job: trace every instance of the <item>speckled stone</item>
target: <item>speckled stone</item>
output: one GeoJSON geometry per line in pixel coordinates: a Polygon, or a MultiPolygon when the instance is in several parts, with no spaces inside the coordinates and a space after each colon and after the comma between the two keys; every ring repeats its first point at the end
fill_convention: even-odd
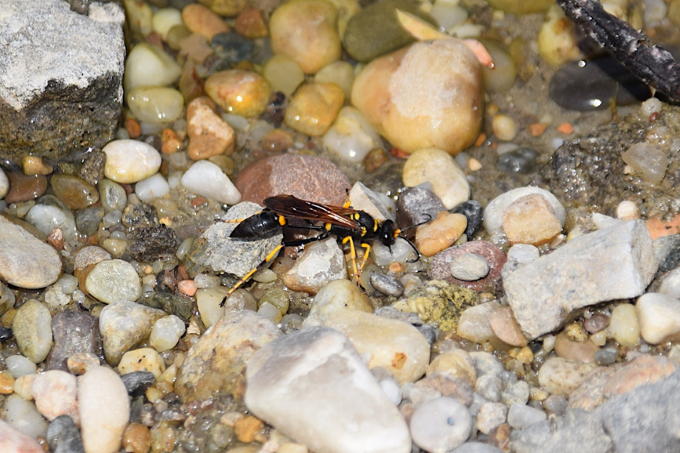
{"type": "Polygon", "coordinates": [[[431,261],[429,274],[432,278],[441,279],[451,283],[481,292],[487,289],[494,288],[500,278],[501,271],[507,259],[505,252],[491,243],[486,241],[472,241],[461,245],[452,247],[441,252],[434,256],[431,261]],[[451,273],[451,264],[455,257],[461,256],[470,253],[474,253],[484,258],[487,262],[490,268],[488,275],[481,279],[473,281],[467,281],[456,279],[451,273]]]}
{"type": "Polygon", "coordinates": [[[102,350],[101,337],[99,330],[98,319],[86,312],[72,311],[66,311],[55,315],[52,321],[52,329],[54,340],[54,344],[47,359],[47,370],[55,370],[68,371],[67,361],[69,357],[79,353],[91,353],[97,355],[101,354],[102,350]]]}

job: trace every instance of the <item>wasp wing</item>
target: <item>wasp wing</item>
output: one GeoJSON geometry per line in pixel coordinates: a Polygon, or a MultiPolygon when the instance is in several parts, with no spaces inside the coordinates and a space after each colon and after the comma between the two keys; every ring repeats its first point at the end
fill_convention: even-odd
{"type": "Polygon", "coordinates": [[[362,227],[358,222],[348,217],[357,211],[350,208],[330,206],[300,199],[291,195],[278,195],[264,200],[265,206],[272,211],[284,217],[289,217],[302,219],[312,221],[318,221],[346,227],[353,229],[362,227]]]}

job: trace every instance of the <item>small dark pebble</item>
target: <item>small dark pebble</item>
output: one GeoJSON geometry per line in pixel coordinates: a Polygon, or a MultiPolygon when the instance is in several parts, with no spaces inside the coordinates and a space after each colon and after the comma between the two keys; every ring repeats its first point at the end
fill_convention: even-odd
{"type": "Polygon", "coordinates": [[[131,204],[124,210],[121,222],[127,227],[134,229],[153,226],[159,223],[156,208],[148,204],[131,204]]]}
{"type": "Polygon", "coordinates": [[[365,177],[363,183],[370,189],[375,192],[384,194],[389,197],[395,197],[403,192],[402,174],[405,161],[400,161],[394,160],[383,165],[365,177]]]}
{"type": "Polygon", "coordinates": [[[161,138],[157,135],[151,135],[146,137],[143,141],[148,144],[155,148],[157,151],[161,152],[162,150],[162,143],[161,138]]]}
{"type": "Polygon", "coordinates": [[[496,166],[497,169],[503,172],[509,173],[526,174],[530,174],[535,172],[537,168],[537,160],[538,154],[533,150],[529,148],[520,148],[516,150],[502,154],[498,159],[496,166]]]}
{"type": "Polygon", "coordinates": [[[144,402],[145,396],[139,396],[132,399],[130,406],[130,423],[141,423],[141,416],[142,410],[144,406],[144,402]]]}
{"type": "Polygon", "coordinates": [[[153,373],[146,371],[136,371],[120,376],[125,386],[128,393],[133,396],[141,396],[155,381],[155,377],[153,373]]]}
{"type": "Polygon", "coordinates": [[[284,119],[285,111],[288,104],[288,100],[283,92],[277,91],[272,94],[266,107],[265,113],[263,114],[263,118],[277,127],[281,125],[284,119]]]}
{"type": "MultiPolygon", "coordinates": [[[[404,190],[400,195],[396,204],[397,208],[397,222],[402,229],[415,225],[425,223],[436,218],[439,213],[446,210],[440,198],[430,190],[421,186],[416,186],[404,190]]],[[[413,237],[415,234],[415,229],[406,230],[407,237],[413,237]]]]}
{"type": "Polygon", "coordinates": [[[601,366],[605,366],[610,365],[615,363],[618,357],[619,353],[617,348],[613,347],[606,347],[597,351],[594,356],[594,359],[597,364],[601,366]]]}
{"type": "Polygon", "coordinates": [[[604,329],[609,326],[610,322],[610,317],[606,315],[600,313],[596,313],[589,318],[585,318],[583,324],[584,328],[591,334],[596,333],[604,329]]]}
{"type": "Polygon", "coordinates": [[[101,151],[93,151],[86,159],[79,171],[77,175],[88,183],[95,186],[105,177],[105,172],[106,154],[101,151]]]}
{"type": "Polygon", "coordinates": [[[219,33],[214,35],[211,42],[211,46],[217,55],[221,58],[231,62],[236,63],[245,60],[250,60],[255,49],[255,44],[253,40],[244,37],[234,31],[219,33]]]}
{"type": "Polygon", "coordinates": [[[92,236],[98,232],[99,225],[105,214],[105,209],[99,206],[84,208],[78,212],[75,219],[77,228],[80,233],[86,236],[92,236]]]}
{"type": "Polygon", "coordinates": [[[188,322],[192,314],[192,303],[191,299],[186,298],[168,293],[152,292],[146,292],[137,302],[152,308],[160,309],[171,315],[177,316],[184,321],[188,322]]]}
{"type": "Polygon", "coordinates": [[[675,234],[658,238],[653,243],[655,257],[656,257],[659,264],[658,272],[668,272],[680,267],[680,234],[675,234]]]}
{"type": "Polygon", "coordinates": [[[370,278],[370,284],[377,290],[383,294],[390,296],[398,297],[402,295],[404,291],[404,287],[395,277],[383,274],[378,272],[374,272],[370,278]]]}
{"type": "Polygon", "coordinates": [[[543,407],[549,414],[562,415],[566,412],[568,406],[568,402],[566,398],[560,395],[550,395],[543,403],[543,407]]]}
{"type": "Polygon", "coordinates": [[[10,339],[13,337],[13,333],[11,329],[6,327],[0,327],[0,341],[5,341],[10,339]]]}
{"type": "Polygon", "coordinates": [[[54,340],[54,344],[46,361],[46,366],[47,370],[55,370],[68,371],[67,362],[67,358],[77,353],[88,352],[97,355],[101,355],[102,349],[102,343],[101,334],[99,329],[98,318],[85,312],[75,311],[66,311],[55,315],[51,323],[54,340]]]}
{"type": "Polygon", "coordinates": [[[161,260],[168,260],[172,258],[180,244],[179,238],[174,231],[163,224],[159,224],[151,227],[136,229],[135,240],[129,248],[130,257],[140,262],[151,262],[161,260]]]}
{"type": "Polygon", "coordinates": [[[474,200],[470,200],[458,205],[452,212],[464,215],[467,220],[467,226],[465,232],[469,240],[477,232],[483,221],[483,209],[480,203],[474,200]]]}
{"type": "Polygon", "coordinates": [[[79,429],[69,415],[60,415],[52,420],[49,425],[47,430],[46,437],[50,452],[55,453],[79,453],[84,452],[84,449],[79,429]]]}

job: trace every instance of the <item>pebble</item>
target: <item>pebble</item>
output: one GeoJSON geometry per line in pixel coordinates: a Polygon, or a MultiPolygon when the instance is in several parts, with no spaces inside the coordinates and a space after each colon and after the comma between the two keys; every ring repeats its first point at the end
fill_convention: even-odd
{"type": "Polygon", "coordinates": [[[591,316],[584,319],[583,325],[586,330],[587,331],[592,334],[599,332],[608,327],[610,323],[610,317],[604,314],[596,313],[591,316]]]}
{"type": "Polygon", "coordinates": [[[175,89],[163,87],[144,86],[133,89],[126,93],[126,100],[128,107],[136,119],[142,122],[165,124],[176,120],[181,116],[184,106],[184,99],[181,93],[175,89]]]}
{"type": "Polygon", "coordinates": [[[354,67],[346,61],[336,61],[326,66],[317,72],[313,78],[314,83],[334,83],[342,88],[345,94],[346,99],[350,99],[352,86],[354,81],[354,67]]]}
{"type": "Polygon", "coordinates": [[[485,230],[491,234],[503,226],[503,214],[509,206],[519,199],[527,195],[538,194],[542,195],[548,201],[554,212],[554,215],[560,220],[560,227],[563,226],[566,218],[566,210],[555,196],[546,190],[535,187],[528,186],[511,190],[497,197],[490,202],[485,209],[483,217],[485,230]]]}
{"type": "Polygon", "coordinates": [[[0,216],[0,277],[5,282],[20,288],[33,289],[44,288],[54,283],[61,273],[62,265],[59,253],[52,247],[41,241],[22,227],[7,220],[4,216],[0,216]]]}
{"type": "Polygon", "coordinates": [[[374,272],[369,279],[371,286],[383,294],[394,297],[400,297],[404,291],[404,287],[401,282],[391,275],[382,274],[378,272],[374,272]]]}
{"type": "Polygon", "coordinates": [[[597,368],[597,365],[593,363],[585,363],[573,361],[556,357],[551,357],[540,367],[538,374],[538,380],[542,388],[551,393],[567,397],[582,384],[590,372],[597,368]]]}
{"type": "Polygon", "coordinates": [[[14,392],[15,379],[10,371],[6,370],[0,372],[0,394],[5,395],[10,394],[14,392]]]}
{"type": "Polygon", "coordinates": [[[598,352],[599,348],[594,342],[587,339],[581,342],[570,340],[566,332],[562,332],[557,335],[554,347],[555,353],[557,356],[565,359],[578,361],[586,363],[592,363],[595,359],[595,354],[598,352]]]}
{"type": "Polygon", "coordinates": [[[537,162],[538,154],[533,150],[529,148],[520,148],[516,150],[501,154],[496,163],[496,168],[501,171],[508,173],[525,174],[530,174],[536,172],[537,168],[537,162]]]}
{"type": "Polygon", "coordinates": [[[27,358],[21,355],[12,355],[5,358],[5,364],[7,368],[15,379],[17,379],[22,376],[34,374],[36,373],[37,367],[35,363],[27,358]]]}
{"type": "Polygon", "coordinates": [[[323,142],[326,147],[334,152],[345,160],[351,162],[362,162],[369,151],[382,145],[382,138],[359,110],[350,106],[346,106],[341,109],[335,121],[323,138],[323,142]]]}
{"type": "MultiPolygon", "coordinates": [[[[290,127],[304,134],[312,136],[320,136],[326,134],[342,107],[345,99],[345,94],[339,86],[333,83],[311,83],[301,86],[295,93],[285,113],[285,123],[290,127]]],[[[305,2],[309,0],[299,0],[295,3],[305,2]]]]}
{"type": "Polygon", "coordinates": [[[462,214],[467,218],[467,226],[465,232],[466,236],[471,239],[478,230],[482,223],[483,209],[480,203],[474,200],[468,200],[457,206],[452,212],[462,214]]]}
{"type": "Polygon", "coordinates": [[[12,329],[16,341],[22,354],[36,364],[42,362],[47,356],[52,346],[52,331],[51,326],[52,318],[46,305],[34,299],[31,299],[18,309],[12,323],[12,329]]]}
{"type": "Polygon", "coordinates": [[[171,315],[160,319],[155,322],[149,338],[149,344],[159,352],[163,352],[174,348],[177,343],[186,330],[184,322],[178,317],[174,315],[171,315]]]}
{"type": "Polygon", "coordinates": [[[475,281],[487,276],[490,270],[489,264],[484,257],[473,253],[462,255],[453,258],[451,264],[451,275],[457,279],[467,281],[475,281]]]}
{"type": "Polygon", "coordinates": [[[6,175],[9,181],[9,190],[6,194],[4,199],[6,203],[15,203],[32,200],[37,198],[44,194],[48,186],[46,178],[42,175],[30,176],[25,175],[19,172],[8,172],[6,175]]]}
{"type": "Polygon", "coordinates": [[[143,395],[149,387],[150,387],[156,382],[156,378],[154,374],[148,371],[134,371],[127,374],[121,375],[121,379],[129,395],[136,396],[143,395]]]}
{"type": "Polygon", "coordinates": [[[646,143],[637,143],[632,146],[626,151],[621,156],[624,162],[633,169],[634,173],[639,175],[646,181],[652,184],[657,184],[662,181],[666,173],[669,163],[667,156],[662,149],[658,146],[646,143]]]}
{"type": "Polygon", "coordinates": [[[522,430],[536,423],[542,422],[548,418],[544,411],[525,405],[513,404],[508,411],[508,423],[512,428],[522,430]]]}
{"type": "Polygon", "coordinates": [[[3,199],[8,193],[10,189],[10,188],[9,180],[6,173],[1,169],[0,170],[0,199],[3,199]]]}
{"type": "Polygon", "coordinates": [[[152,18],[152,22],[153,30],[159,34],[164,41],[167,41],[168,33],[173,26],[180,26],[183,24],[181,11],[175,8],[168,7],[166,8],[161,8],[155,11],[152,18]]]}
{"type": "MultiPolygon", "coordinates": [[[[352,102],[393,146],[407,153],[426,148],[436,148],[455,155],[475,142],[479,133],[483,114],[483,86],[480,66],[475,56],[459,39],[441,39],[431,42],[421,42],[374,60],[365,67],[357,77],[352,88],[352,102]]],[[[444,200],[448,209],[450,205],[444,200]]]]}
{"type": "Polygon", "coordinates": [[[257,116],[263,113],[266,109],[271,91],[270,85],[265,78],[255,72],[237,69],[231,69],[212,74],[205,82],[205,91],[216,104],[228,113],[245,117],[257,116]]]}
{"type": "Polygon", "coordinates": [[[355,209],[367,213],[376,220],[381,221],[390,220],[394,221],[394,217],[392,213],[394,206],[384,195],[376,193],[367,187],[358,180],[353,186],[348,195],[351,206],[355,209]]]}
{"type": "Polygon", "coordinates": [[[562,232],[562,223],[546,198],[539,194],[530,194],[516,200],[503,211],[503,229],[511,244],[522,243],[538,246],[551,242],[556,236],[562,232]]]}
{"type": "Polygon", "coordinates": [[[52,173],[54,170],[53,166],[46,164],[41,157],[29,155],[30,156],[25,156],[22,160],[22,165],[23,171],[25,175],[42,175],[46,176],[52,173]]]}
{"type": "Polygon", "coordinates": [[[99,318],[100,331],[102,336],[104,352],[108,362],[114,366],[118,364],[124,353],[136,345],[150,334],[154,322],[167,314],[163,311],[151,308],[129,301],[122,300],[104,307],[101,311],[99,318]]]}
{"type": "Polygon", "coordinates": [[[106,157],[105,174],[107,178],[121,184],[129,184],[138,182],[151,176],[159,170],[161,163],[161,157],[159,152],[152,146],[148,144],[137,140],[124,139],[111,141],[103,148],[106,157]]]}
{"type": "Polygon", "coordinates": [[[32,397],[35,401],[37,410],[48,420],[52,420],[61,415],[67,415],[77,423],[80,421],[78,409],[76,377],[66,371],[53,370],[43,372],[37,375],[33,381],[30,392],[32,397]]]}
{"type": "Polygon", "coordinates": [[[125,64],[124,84],[125,94],[136,88],[144,86],[150,86],[161,87],[170,85],[176,81],[180,76],[182,69],[175,59],[159,47],[148,43],[139,43],[133,47],[127,57],[125,64]]]}
{"type": "MultiPolygon", "coordinates": [[[[635,306],[631,304],[622,304],[613,309],[611,316],[608,331],[615,340],[622,346],[628,348],[632,348],[636,346],[640,338],[640,324],[639,324],[635,306]]],[[[654,329],[658,329],[657,325],[654,329]]]]}
{"type": "Polygon", "coordinates": [[[236,32],[232,31],[221,33],[214,35],[211,41],[211,46],[217,55],[224,60],[234,63],[246,60],[251,60],[253,56],[256,46],[253,40],[245,38],[236,32]]]}
{"type": "Polygon", "coordinates": [[[158,198],[162,198],[169,194],[170,190],[169,184],[163,176],[159,173],[156,174],[138,182],[135,186],[135,193],[141,201],[146,203],[158,198]]]}
{"type": "Polygon", "coordinates": [[[135,301],[142,295],[142,289],[141,280],[137,272],[131,264],[125,261],[116,259],[99,262],[87,276],[85,285],[88,293],[102,302],[109,304],[123,300],[126,301],[135,301]]]}
{"type": "Polygon", "coordinates": [[[492,128],[493,132],[497,139],[504,141],[512,141],[516,137],[518,130],[518,126],[516,121],[511,116],[503,114],[498,114],[493,118],[492,123],[492,128]]]}
{"type": "Polygon", "coordinates": [[[54,340],[54,344],[46,363],[48,370],[55,370],[68,371],[67,360],[72,356],[79,353],[101,354],[101,338],[98,327],[98,319],[86,312],[72,311],[65,312],[57,313],[54,317],[51,323],[54,340]]]}
{"type": "Polygon", "coordinates": [[[261,10],[254,8],[247,8],[238,15],[235,21],[235,29],[238,33],[247,38],[252,39],[262,38],[268,36],[269,31],[261,10]]]}
{"type": "Polygon", "coordinates": [[[359,311],[372,314],[374,310],[367,295],[353,283],[346,279],[337,279],[327,283],[320,288],[313,299],[310,309],[310,314],[309,318],[319,318],[322,322],[333,317],[339,312],[347,310],[359,311]]]}
{"type": "Polygon", "coordinates": [[[67,175],[55,175],[50,179],[50,184],[56,196],[62,201],[71,209],[75,210],[79,209],[83,209],[95,203],[99,200],[99,194],[96,188],[78,177],[67,175]]]}
{"type": "Polygon", "coordinates": [[[434,148],[419,149],[408,157],[403,169],[402,179],[405,186],[413,187],[426,182],[432,183],[432,191],[440,198],[446,209],[451,209],[468,200],[470,193],[470,186],[464,173],[453,158],[443,150],[434,148]]]}
{"type": "Polygon", "coordinates": [[[446,210],[441,200],[431,189],[431,184],[427,182],[416,186],[405,188],[400,194],[396,204],[397,210],[397,223],[405,227],[422,224],[436,218],[439,213],[446,210]]]}
{"type": "Polygon", "coordinates": [[[286,3],[276,9],[270,19],[271,46],[274,53],[286,55],[294,59],[306,74],[314,74],[325,66],[339,59],[341,55],[341,43],[336,28],[336,24],[338,11],[332,3],[319,0],[301,0],[293,3],[286,3]]]}
{"type": "Polygon", "coordinates": [[[206,159],[219,154],[231,154],[234,148],[235,134],[231,126],[220,117],[216,112],[215,104],[208,97],[198,97],[189,103],[187,107],[187,133],[189,137],[189,145],[188,149],[189,157],[193,160],[206,159]]]}
{"type": "Polygon", "coordinates": [[[269,59],[265,65],[262,73],[265,78],[271,85],[273,91],[283,93],[288,97],[292,96],[295,91],[305,80],[305,74],[296,61],[287,55],[279,54],[269,59]]]}
{"type": "Polygon", "coordinates": [[[74,215],[68,208],[55,197],[51,195],[46,195],[41,198],[41,203],[33,206],[23,219],[35,227],[46,236],[50,237],[54,229],[57,228],[61,230],[63,237],[68,243],[74,243],[77,239],[77,232],[74,215]]]}
{"type": "Polygon", "coordinates": [[[619,352],[617,348],[613,347],[604,347],[596,352],[594,356],[594,362],[601,366],[607,366],[611,365],[615,363],[619,356],[619,352]]]}
{"type": "Polygon", "coordinates": [[[528,343],[526,338],[523,334],[520,327],[515,319],[514,315],[510,307],[501,307],[493,312],[490,316],[489,321],[490,328],[497,337],[506,344],[517,347],[525,347],[528,343]]]}
{"type": "Polygon", "coordinates": [[[499,302],[493,301],[467,308],[461,315],[458,325],[457,334],[461,337],[479,344],[483,344],[497,338],[490,326],[490,320],[494,312],[502,308],[499,302]]]}
{"type": "Polygon", "coordinates": [[[483,375],[478,377],[474,390],[477,393],[489,401],[496,402],[500,401],[503,384],[499,377],[492,375],[483,375]]]}
{"type": "Polygon", "coordinates": [[[472,427],[472,418],[467,408],[455,399],[446,397],[441,397],[429,401],[417,408],[411,419],[410,428],[413,441],[419,447],[429,452],[444,452],[452,450],[465,442],[470,435],[472,427]]]}
{"type": "Polygon", "coordinates": [[[453,245],[460,237],[464,232],[467,226],[467,220],[465,216],[461,214],[453,214],[446,211],[441,211],[431,222],[420,226],[416,229],[415,245],[422,255],[427,256],[433,256],[453,245]]]}
{"type": "Polygon", "coordinates": [[[379,367],[387,369],[400,385],[409,382],[414,382],[425,374],[430,359],[430,345],[420,332],[412,326],[401,321],[379,317],[372,314],[354,310],[340,310],[327,317],[323,325],[336,329],[346,335],[360,354],[368,357],[367,365],[370,370],[379,367]]]}
{"type": "Polygon", "coordinates": [[[655,293],[647,293],[638,299],[635,306],[638,320],[640,333],[646,342],[653,344],[661,344],[669,338],[674,338],[680,331],[680,301],[676,298],[670,295],[655,293]]]}
{"type": "Polygon", "coordinates": [[[102,207],[109,213],[114,211],[118,211],[122,212],[125,208],[127,204],[127,195],[124,188],[119,184],[109,179],[103,179],[98,183],[99,191],[99,197],[102,207]]]}
{"type": "Polygon", "coordinates": [[[81,375],[93,368],[100,365],[100,361],[99,356],[89,352],[79,352],[81,353],[76,353],[68,357],[66,364],[69,372],[75,375],[81,375]]]}
{"type": "Polygon", "coordinates": [[[464,244],[451,247],[439,253],[431,260],[429,272],[431,278],[439,279],[480,292],[487,290],[493,290],[501,275],[501,271],[506,263],[506,256],[503,250],[489,242],[485,241],[471,241],[464,244]],[[473,253],[482,257],[486,260],[490,268],[488,275],[480,280],[468,281],[457,279],[451,274],[451,264],[456,257],[465,255],[473,253]]]}
{"type": "Polygon", "coordinates": [[[525,405],[528,401],[530,396],[530,387],[528,383],[524,381],[517,381],[515,382],[507,382],[501,393],[501,400],[507,407],[515,404],[525,405]]]}
{"type": "Polygon", "coordinates": [[[487,402],[482,405],[476,417],[476,426],[479,431],[484,434],[488,434],[506,421],[506,416],[508,412],[508,408],[504,404],[496,402],[487,402]]]}
{"type": "Polygon", "coordinates": [[[52,420],[47,430],[46,437],[47,443],[52,453],[84,453],[84,449],[79,429],[74,422],[72,418],[67,415],[61,415],[52,420]]]}
{"type": "Polygon", "coordinates": [[[472,358],[467,352],[461,349],[453,349],[437,356],[429,365],[426,373],[428,377],[440,372],[446,373],[458,379],[474,388],[477,378],[476,372],[472,358]]]}
{"type": "Polygon", "coordinates": [[[126,452],[137,453],[146,453],[150,451],[152,442],[151,435],[148,427],[140,423],[133,422],[128,425],[123,434],[122,445],[126,452]]]}
{"type": "Polygon", "coordinates": [[[122,357],[118,365],[117,370],[121,376],[130,373],[140,371],[144,371],[151,372],[157,379],[165,369],[164,363],[156,350],[152,348],[141,348],[126,352],[122,357]]]}
{"type": "Polygon", "coordinates": [[[191,192],[217,201],[231,205],[237,204],[241,199],[241,194],[225,173],[216,165],[206,160],[202,160],[194,163],[184,174],[181,179],[182,186],[191,192]]]}
{"type": "Polygon", "coordinates": [[[614,371],[606,382],[603,391],[605,398],[612,398],[613,396],[628,393],[639,387],[665,379],[676,371],[678,366],[674,361],[662,356],[652,356],[648,354],[642,354],[624,366],[614,371]]]}
{"type": "Polygon", "coordinates": [[[107,367],[97,367],[90,370],[80,378],[78,388],[78,399],[81,422],[81,433],[85,452],[115,453],[120,449],[123,432],[128,424],[130,415],[130,404],[126,389],[117,373],[107,367]]]}
{"type": "MultiPolygon", "coordinates": [[[[13,394],[6,397],[4,401],[1,413],[2,417],[0,421],[0,430],[7,432],[5,428],[5,422],[10,425],[16,430],[31,438],[31,440],[35,439],[40,436],[45,436],[48,426],[45,420],[37,410],[35,405],[31,402],[26,400],[17,394],[13,394]]],[[[1,441],[0,446],[4,446],[1,441]]]]}
{"type": "Polygon", "coordinates": [[[245,402],[254,415],[315,451],[387,451],[397,453],[407,453],[412,450],[406,423],[394,405],[387,397],[350,342],[343,334],[327,327],[311,327],[278,338],[257,351],[249,361],[246,373],[247,383],[245,402]]]}
{"type": "Polygon", "coordinates": [[[312,243],[306,246],[303,252],[295,262],[290,270],[283,274],[282,281],[288,288],[294,291],[300,291],[315,294],[329,281],[348,278],[344,255],[334,238],[330,238],[323,241],[312,243]]]}
{"type": "Polygon", "coordinates": [[[243,195],[243,200],[253,202],[262,205],[265,198],[281,194],[289,194],[304,200],[308,200],[330,205],[342,206],[346,199],[347,193],[351,186],[347,177],[338,166],[323,158],[315,156],[299,154],[286,154],[259,159],[243,169],[234,183],[243,195]]]}
{"type": "Polygon", "coordinates": [[[204,36],[209,42],[216,34],[229,31],[229,28],[222,18],[205,6],[197,4],[190,4],[183,8],[182,13],[182,19],[187,28],[193,32],[204,36]]]}
{"type": "Polygon", "coordinates": [[[77,230],[82,234],[89,237],[94,235],[97,233],[99,225],[105,215],[105,209],[99,206],[94,206],[82,210],[77,213],[75,220],[77,230]]]}
{"type": "Polygon", "coordinates": [[[617,218],[624,221],[641,219],[640,209],[638,207],[633,201],[625,200],[620,202],[616,209],[617,218]]]}
{"type": "Polygon", "coordinates": [[[228,303],[226,308],[220,306],[221,303],[227,291],[227,288],[222,287],[198,289],[195,296],[197,305],[202,321],[206,327],[209,327],[215,323],[224,316],[225,310],[229,310],[228,303]]]}
{"type": "Polygon", "coordinates": [[[174,388],[183,401],[194,401],[206,399],[218,390],[235,395],[238,398],[242,397],[245,387],[244,371],[248,362],[256,351],[282,334],[275,324],[252,311],[245,310],[237,312],[230,312],[230,316],[223,317],[208,330],[189,350],[183,363],[179,369],[174,388]]]}

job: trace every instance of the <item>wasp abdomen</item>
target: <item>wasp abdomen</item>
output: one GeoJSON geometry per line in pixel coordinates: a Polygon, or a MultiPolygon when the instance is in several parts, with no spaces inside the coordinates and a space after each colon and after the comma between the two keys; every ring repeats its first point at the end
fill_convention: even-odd
{"type": "Polygon", "coordinates": [[[231,233],[229,237],[243,239],[266,239],[282,233],[280,218],[279,214],[269,211],[264,211],[260,213],[244,219],[231,233]]]}

